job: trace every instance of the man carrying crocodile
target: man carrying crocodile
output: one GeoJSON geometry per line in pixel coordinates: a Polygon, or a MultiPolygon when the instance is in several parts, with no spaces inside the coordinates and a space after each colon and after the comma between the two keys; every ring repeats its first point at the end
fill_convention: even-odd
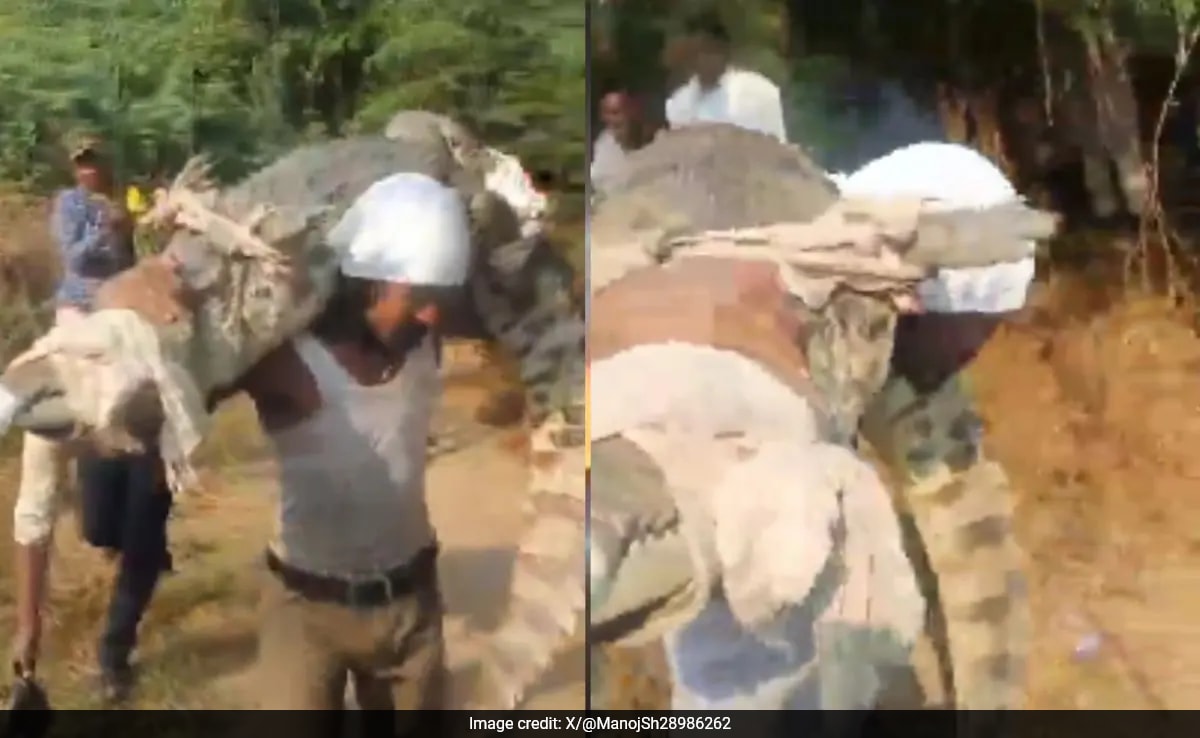
{"type": "Polygon", "coordinates": [[[381,181],[368,190],[329,237],[348,244],[340,265],[342,280],[334,299],[310,331],[261,361],[238,385],[253,401],[282,469],[278,532],[266,551],[268,569],[259,646],[260,708],[282,710],[332,710],[341,707],[347,677],[353,679],[358,702],[366,710],[429,710],[443,707],[442,612],[436,574],[437,547],[425,500],[425,439],[439,391],[437,336],[440,304],[465,281],[472,253],[466,213],[457,192],[421,175],[403,174],[381,181]]]}
{"type": "MultiPolygon", "coordinates": [[[[891,471],[925,548],[924,554],[936,580],[936,594],[947,635],[941,668],[949,673],[955,707],[968,710],[1019,709],[1023,695],[1029,617],[1023,573],[1024,560],[1012,530],[1015,494],[1002,467],[983,452],[982,424],[968,388],[965,371],[1004,320],[1023,307],[1035,268],[1034,258],[978,269],[946,270],[919,287],[923,313],[899,318],[890,378],[865,415],[861,433],[891,471]]],[[[863,167],[840,184],[844,195],[873,196],[916,196],[961,206],[985,207],[1020,197],[1001,171],[981,154],[959,145],[934,143],[904,147],[863,167]]]]}
{"type": "MultiPolygon", "coordinates": [[[[881,301],[845,293],[798,321],[765,272],[755,277],[733,252],[721,252],[732,262],[707,273],[689,263],[628,274],[596,294],[589,343],[593,393],[592,547],[593,573],[593,638],[636,644],[635,631],[665,633],[676,707],[683,709],[839,709],[871,707],[890,684],[887,669],[905,664],[915,635],[911,606],[924,610],[897,555],[899,534],[878,506],[879,495],[827,443],[847,445],[859,431],[896,471],[924,550],[907,558],[926,561],[941,585],[928,604],[944,616],[954,705],[969,709],[1013,708],[1020,696],[1026,622],[1018,553],[1009,534],[1012,504],[1003,473],[979,452],[979,426],[957,376],[1007,312],[1020,308],[1032,274],[1032,257],[976,268],[943,268],[909,295],[898,322],[881,301]],[[805,378],[791,381],[832,424],[818,433],[795,427],[785,437],[823,439],[774,462],[752,472],[753,452],[731,450],[734,473],[713,466],[719,450],[695,451],[708,437],[751,448],[784,418],[760,419],[737,434],[730,425],[757,408],[784,407],[782,398],[750,404],[748,367],[712,386],[738,386],[742,404],[719,411],[721,395],[701,385],[687,402],[681,377],[700,372],[700,354],[668,371],[684,345],[662,345],[663,338],[735,350],[784,379],[789,365],[806,367],[805,378]],[[857,568],[891,572],[891,579],[841,584],[871,601],[876,633],[845,631],[847,594],[821,575],[824,558],[854,540],[856,530],[878,546],[868,559],[840,558],[851,581],[857,568]],[[755,626],[749,591],[767,586],[773,575],[777,586],[809,582],[809,592],[775,608],[775,622],[755,626]],[[638,386],[657,386],[648,373],[659,370],[673,400],[626,402],[626,419],[606,409],[622,405],[621,380],[637,362],[638,386]],[[678,547],[679,520],[712,518],[717,554],[678,547]],[[822,489],[840,489],[841,504],[864,503],[857,529],[848,513],[832,543],[823,531],[836,508],[821,509],[822,489]],[[661,444],[670,423],[683,423],[691,452],[661,444]],[[803,337],[804,355],[787,360],[788,335],[803,337]],[[673,578],[673,560],[683,556],[694,573],[673,578]],[[752,521],[744,508],[761,504],[776,508],[752,521]],[[673,457],[706,471],[669,468],[673,457]],[[800,538],[832,545],[803,550],[800,538]],[[713,490],[711,480],[727,475],[728,482],[713,490]],[[788,493],[771,480],[791,479],[788,493]],[[801,507],[789,519],[785,507],[801,507]]],[[[837,208],[838,192],[797,153],[787,153],[756,135],[718,127],[706,131],[680,132],[647,148],[640,180],[630,179],[626,202],[606,202],[592,220],[593,283],[602,250],[629,238],[628,224],[645,218],[635,203],[651,198],[673,228],[686,216],[694,230],[786,221],[800,223],[837,208]],[[737,199],[757,182],[751,174],[732,174],[721,158],[786,162],[772,181],[774,201],[737,199]],[[690,205],[688,183],[697,179],[723,204],[690,205]]],[[[842,196],[939,200],[941,208],[991,208],[1019,202],[1011,186],[990,162],[961,146],[925,144],[900,150],[839,181],[842,196]]],[[[975,251],[985,248],[1000,220],[961,237],[975,251]]]]}
{"type": "MultiPolygon", "coordinates": [[[[334,735],[348,679],[363,710],[393,710],[402,734],[426,729],[418,716],[444,707],[442,608],[436,573],[437,546],[425,499],[426,436],[440,390],[437,329],[442,309],[453,304],[471,264],[471,239],[466,211],[458,192],[424,175],[404,173],[380,180],[363,194],[327,237],[343,247],[338,286],[330,303],[307,332],[261,360],[233,386],[210,397],[212,403],[240,391],[252,399],[282,472],[277,531],[267,549],[256,690],[259,709],[327,711],[323,718],[303,722],[312,735],[334,735]]],[[[134,309],[147,317],[169,305],[130,291],[125,299],[111,298],[104,307],[134,309]]]]}
{"type": "MultiPolygon", "coordinates": [[[[441,706],[441,635],[432,532],[424,500],[425,433],[438,390],[435,343],[439,336],[495,339],[516,358],[530,396],[533,460],[530,496],[536,524],[519,545],[513,593],[490,660],[499,699],[512,702],[512,684],[536,675],[554,654],[544,646],[548,617],[567,632],[576,628],[583,598],[582,320],[569,292],[573,274],[563,258],[542,239],[521,239],[517,221],[495,196],[474,189],[469,180],[451,189],[440,140],[401,142],[366,137],[301,148],[206,202],[201,168],[187,166],[155,212],[184,226],[164,251],[101,291],[92,321],[102,331],[121,321],[133,326],[105,345],[61,332],[7,371],[0,388],[13,396],[8,419],[37,432],[81,427],[110,429],[122,440],[134,432],[127,418],[152,434],[178,439],[191,408],[167,421],[158,406],[176,402],[179,387],[205,388],[213,402],[242,389],[254,400],[283,472],[279,527],[269,552],[259,703],[277,709],[329,709],[342,705],[342,687],[350,678],[363,708],[395,710],[396,718],[411,724],[414,710],[441,706]],[[95,405],[72,404],[107,352],[125,360],[148,356],[187,372],[187,380],[156,379],[158,404],[125,408],[122,395],[102,392],[95,405]],[[269,248],[242,262],[242,283],[222,276],[221,246],[255,239],[228,217],[256,217],[264,203],[284,212],[315,213],[320,220],[286,218],[279,243],[292,246],[290,279],[280,279],[269,248]],[[245,343],[273,332],[283,337],[283,347],[256,355],[245,343]],[[330,300],[313,309],[314,284],[336,277],[330,300]],[[305,316],[282,326],[269,320],[290,309],[305,316]],[[564,587],[567,595],[545,600],[546,587],[564,587]],[[210,358],[234,347],[248,358],[210,358]],[[199,344],[180,350],[180,334],[199,344]],[[232,313],[234,327],[260,333],[228,333],[232,313]],[[562,536],[565,523],[580,535],[562,536]]],[[[305,726],[323,732],[332,725],[310,720],[305,726]]]]}
{"type": "MultiPolygon", "coordinates": [[[[277,532],[267,549],[256,700],[262,710],[340,710],[348,678],[362,709],[392,711],[402,733],[424,729],[419,716],[444,707],[442,613],[436,573],[437,546],[425,499],[426,437],[440,387],[436,330],[442,308],[454,304],[472,263],[470,224],[461,194],[425,175],[402,172],[371,185],[327,236],[341,247],[339,286],[311,329],[261,360],[232,387],[215,392],[212,403],[240,390],[251,397],[282,472],[277,532]]],[[[155,289],[140,289],[128,279],[123,290],[106,292],[100,304],[104,309],[131,309],[150,321],[165,322],[187,291],[177,272],[165,263],[155,273],[155,289]]],[[[303,722],[313,735],[335,735],[337,715],[303,722]]]]}

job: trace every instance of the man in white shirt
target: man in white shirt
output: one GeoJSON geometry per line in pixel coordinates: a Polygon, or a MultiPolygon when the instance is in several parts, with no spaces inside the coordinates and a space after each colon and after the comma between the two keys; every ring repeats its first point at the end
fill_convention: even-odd
{"type": "Polygon", "coordinates": [[[675,128],[703,122],[721,122],[764,133],[785,142],[787,138],[780,90],[774,83],[758,73],[730,66],[730,40],[728,32],[718,18],[706,15],[693,18],[684,28],[692,44],[694,77],[671,95],[666,104],[666,117],[670,127],[675,128]]]}
{"type": "Polygon", "coordinates": [[[630,153],[638,148],[640,143],[635,109],[632,99],[626,92],[614,91],[605,95],[601,102],[601,117],[604,128],[594,141],[590,171],[591,184],[594,191],[603,194],[609,182],[623,171],[626,159],[630,153]]]}

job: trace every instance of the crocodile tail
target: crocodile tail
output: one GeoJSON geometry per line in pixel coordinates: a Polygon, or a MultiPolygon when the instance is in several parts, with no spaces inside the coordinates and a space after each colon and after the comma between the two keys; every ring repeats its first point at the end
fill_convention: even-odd
{"type": "Polygon", "coordinates": [[[1022,699],[1029,634],[1029,609],[1025,590],[1023,554],[1013,533],[1013,494],[1004,471],[997,464],[984,458],[979,445],[981,422],[972,409],[960,378],[954,377],[931,394],[918,396],[906,382],[894,379],[879,399],[882,411],[871,420],[870,440],[903,478],[904,501],[919,536],[918,564],[924,571],[930,602],[937,602],[930,625],[935,640],[941,641],[941,668],[953,691],[955,708],[965,710],[1017,709],[1022,699]]]}
{"type": "Polygon", "coordinates": [[[530,494],[525,532],[519,541],[507,607],[501,624],[485,648],[483,666],[490,709],[513,709],[519,705],[530,688],[548,671],[554,659],[580,632],[585,608],[586,567],[585,563],[586,521],[585,474],[582,445],[564,446],[550,423],[543,425],[531,439],[534,473],[530,494]]]}
{"type": "Polygon", "coordinates": [[[529,402],[531,473],[525,530],[518,543],[507,608],[502,623],[485,647],[483,666],[485,699],[493,709],[513,709],[581,629],[586,603],[586,504],[584,402],[585,385],[584,326],[581,312],[570,294],[574,275],[569,265],[546,241],[536,238],[510,241],[484,252],[480,271],[472,281],[472,296],[487,331],[517,363],[529,402]]]}
{"type": "Polygon", "coordinates": [[[1022,554],[1012,534],[1011,492],[1005,474],[995,462],[981,461],[939,485],[914,488],[908,497],[914,521],[922,539],[929,568],[934,576],[956,708],[966,710],[995,710],[1018,709],[1022,697],[1029,630],[1028,605],[1024,590],[1022,554]]]}

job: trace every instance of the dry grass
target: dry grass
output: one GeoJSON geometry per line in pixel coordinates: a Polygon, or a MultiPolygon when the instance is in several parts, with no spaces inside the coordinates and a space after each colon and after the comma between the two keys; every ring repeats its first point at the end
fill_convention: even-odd
{"type": "MultiPolygon", "coordinates": [[[[209,443],[203,451],[205,459],[226,458],[219,472],[210,466],[203,471],[204,489],[181,498],[171,524],[172,547],[182,573],[166,578],[143,627],[144,676],[138,705],[144,709],[208,706],[212,701],[201,689],[215,669],[239,668],[252,658],[255,591],[252,577],[247,577],[250,562],[262,546],[270,508],[261,467],[251,461],[262,440],[247,406],[239,401],[219,414],[213,438],[222,440],[220,445],[209,443]]],[[[83,709],[98,707],[91,692],[94,637],[104,616],[112,575],[111,566],[80,540],[72,515],[60,523],[56,545],[44,664],[45,677],[58,708],[83,709]]],[[[0,633],[12,634],[10,547],[0,545],[0,633]]],[[[11,509],[19,474],[15,458],[0,463],[0,508],[11,509]]],[[[0,516],[0,537],[7,541],[11,516],[0,516]]]]}
{"type": "Polygon", "coordinates": [[[1200,498],[1196,498],[1200,466],[1194,451],[1200,443],[1199,341],[1180,313],[1155,300],[1127,300],[1113,304],[1095,294],[1103,289],[1088,279],[1062,281],[1026,325],[1010,329],[989,347],[974,375],[978,397],[988,421],[991,449],[1006,465],[1018,488],[1018,532],[1032,559],[1031,595],[1036,625],[1029,702],[1034,709],[1193,709],[1200,704],[1200,650],[1191,636],[1200,604],[1200,498]],[[1062,300],[1095,305],[1088,315],[1061,309],[1062,300]],[[1098,653],[1077,656],[1074,649],[1093,637],[1100,641],[1098,653]]]}

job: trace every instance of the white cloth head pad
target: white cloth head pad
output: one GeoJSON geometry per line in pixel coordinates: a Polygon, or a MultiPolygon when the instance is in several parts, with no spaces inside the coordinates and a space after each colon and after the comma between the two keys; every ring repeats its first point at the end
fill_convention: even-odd
{"type": "Polygon", "coordinates": [[[360,196],[328,234],[329,244],[341,253],[340,269],[345,276],[364,279],[427,286],[455,286],[465,283],[471,260],[471,242],[469,218],[465,204],[458,191],[426,176],[414,173],[400,173],[378,181],[360,196]]]}
{"type": "MultiPolygon", "coordinates": [[[[1000,169],[984,156],[966,146],[942,143],[919,143],[899,149],[869,163],[850,175],[835,175],[833,179],[843,194],[860,197],[918,197],[941,202],[947,209],[984,208],[1019,199],[1019,195],[1000,169]]],[[[1035,273],[1034,244],[1030,243],[1030,257],[1020,261],[975,268],[944,269],[918,286],[918,293],[927,311],[953,313],[963,312],[1002,313],[1018,310],[1023,306],[1035,273]]]]}

